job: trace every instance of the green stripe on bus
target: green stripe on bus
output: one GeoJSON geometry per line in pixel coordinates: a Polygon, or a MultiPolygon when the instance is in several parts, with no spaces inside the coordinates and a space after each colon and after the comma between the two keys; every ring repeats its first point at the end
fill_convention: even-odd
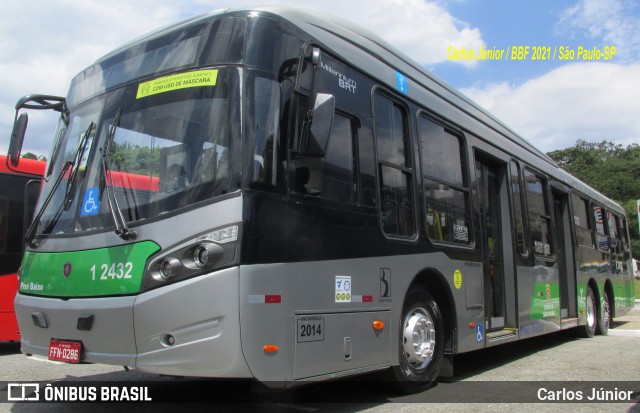
{"type": "Polygon", "coordinates": [[[19,289],[21,293],[44,296],[65,297],[90,297],[134,294],[139,292],[146,262],[150,256],[161,249],[156,243],[149,241],[144,241],[137,243],[113,247],[71,252],[47,253],[30,251],[26,252],[23,261],[19,289]]]}

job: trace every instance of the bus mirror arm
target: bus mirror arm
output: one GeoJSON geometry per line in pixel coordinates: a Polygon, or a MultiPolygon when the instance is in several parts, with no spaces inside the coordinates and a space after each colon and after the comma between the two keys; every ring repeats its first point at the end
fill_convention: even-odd
{"type": "Polygon", "coordinates": [[[16,111],[23,109],[48,110],[52,110],[63,113],[67,112],[66,99],[62,97],[47,95],[37,95],[27,95],[18,100],[15,106],[16,111]]]}
{"type": "Polygon", "coordinates": [[[26,113],[19,114],[20,109],[53,110],[61,113],[63,121],[68,124],[68,113],[66,103],[66,99],[62,97],[46,95],[28,95],[18,100],[15,106],[16,113],[8,151],[7,166],[11,169],[18,166],[21,152],[28,122],[28,117],[26,113]]]}

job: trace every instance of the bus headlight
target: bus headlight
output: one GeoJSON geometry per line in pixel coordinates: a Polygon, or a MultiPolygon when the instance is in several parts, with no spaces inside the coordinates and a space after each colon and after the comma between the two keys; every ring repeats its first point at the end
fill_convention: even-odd
{"type": "Polygon", "coordinates": [[[209,259],[209,247],[205,244],[199,244],[195,249],[193,255],[193,260],[196,266],[200,268],[205,267],[209,259]]]}
{"type": "Polygon", "coordinates": [[[146,273],[141,286],[141,291],[144,291],[204,274],[239,263],[239,252],[240,224],[233,224],[221,228],[213,229],[177,244],[173,247],[158,254],[148,262],[146,273]]]}
{"type": "Polygon", "coordinates": [[[181,266],[181,262],[174,258],[167,258],[160,263],[160,269],[158,273],[160,279],[164,280],[168,280],[171,276],[177,273],[177,271],[181,266]]]}

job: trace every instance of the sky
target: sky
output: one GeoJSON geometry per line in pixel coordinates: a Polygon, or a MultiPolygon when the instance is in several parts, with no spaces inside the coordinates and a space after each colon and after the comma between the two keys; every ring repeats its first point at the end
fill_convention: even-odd
{"type": "MultiPolygon", "coordinates": [[[[611,141],[625,145],[640,143],[640,2],[625,0],[323,0],[228,1],[208,0],[22,0],[4,4],[0,19],[0,153],[6,153],[15,115],[15,101],[27,94],[66,95],[72,78],[96,60],[122,44],[153,30],[199,14],[227,7],[249,7],[266,3],[286,5],[322,11],[354,22],[374,32],[455,88],[468,96],[538,148],[546,152],[573,146],[579,138],[591,142],[611,141]],[[493,52],[492,60],[483,59],[482,49],[493,52]]],[[[30,111],[28,128],[23,151],[48,156],[57,124],[58,114],[50,111],[30,111]]]]}

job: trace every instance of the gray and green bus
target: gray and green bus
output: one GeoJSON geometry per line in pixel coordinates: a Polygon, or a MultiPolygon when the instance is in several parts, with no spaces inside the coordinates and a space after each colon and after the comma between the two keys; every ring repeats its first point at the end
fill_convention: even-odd
{"type": "Polygon", "coordinates": [[[17,162],[25,129],[24,109],[54,109],[61,113],[34,222],[28,232],[15,307],[22,336],[22,351],[56,360],[120,365],[166,375],[256,379],[278,387],[384,370],[407,391],[420,391],[439,376],[452,373],[454,355],[571,328],[588,337],[606,333],[614,318],[634,307],[628,225],[622,207],[560,169],[551,159],[478,106],[375,35],[352,24],[317,13],[274,7],[212,12],[151,33],[105,56],[73,78],[67,97],[32,95],[18,101],[10,155],[17,162]]]}

